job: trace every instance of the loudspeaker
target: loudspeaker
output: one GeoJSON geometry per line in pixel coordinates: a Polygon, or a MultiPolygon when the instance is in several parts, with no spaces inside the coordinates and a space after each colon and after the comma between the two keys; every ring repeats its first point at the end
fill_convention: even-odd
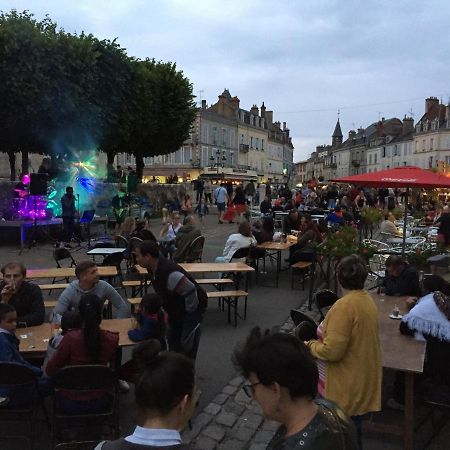
{"type": "Polygon", "coordinates": [[[137,192],[138,180],[138,179],[137,175],[131,174],[127,176],[127,192],[129,193],[133,193],[137,192]]]}
{"type": "Polygon", "coordinates": [[[33,173],[32,173],[30,177],[30,195],[38,196],[47,194],[47,174],[33,173]]]}

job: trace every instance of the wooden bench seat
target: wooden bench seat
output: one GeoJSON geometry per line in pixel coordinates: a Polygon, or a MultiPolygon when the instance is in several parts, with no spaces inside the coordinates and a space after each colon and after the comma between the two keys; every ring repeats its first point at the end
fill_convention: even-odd
{"type": "Polygon", "coordinates": [[[300,274],[302,284],[302,288],[304,291],[305,287],[305,281],[307,277],[310,277],[310,270],[313,264],[312,262],[304,261],[300,261],[291,265],[292,272],[291,283],[291,288],[294,289],[294,280],[295,274],[296,272],[300,274]]]}
{"type": "Polygon", "coordinates": [[[300,261],[296,263],[290,266],[292,267],[290,268],[297,269],[301,270],[306,269],[312,266],[312,262],[300,261]]]}
{"type": "Polygon", "coordinates": [[[144,283],[140,280],[126,280],[122,282],[122,285],[125,287],[139,287],[144,283]]]}
{"type": "Polygon", "coordinates": [[[247,310],[247,304],[248,292],[241,290],[232,290],[228,291],[219,291],[207,292],[208,299],[215,299],[215,298],[219,300],[219,307],[222,301],[222,308],[224,303],[228,304],[227,305],[228,317],[228,323],[231,323],[231,308],[235,309],[234,310],[234,326],[237,327],[238,307],[238,300],[240,297],[244,297],[244,312],[243,319],[246,320],[247,310]]]}
{"type": "Polygon", "coordinates": [[[225,284],[232,284],[235,282],[231,279],[227,278],[221,278],[215,279],[211,278],[205,278],[201,279],[197,279],[195,280],[199,285],[210,284],[224,285],[225,284]]]}
{"type": "Polygon", "coordinates": [[[68,287],[69,285],[69,283],[62,283],[58,284],[44,284],[38,285],[41,290],[47,290],[60,289],[64,289],[68,287]]]}
{"type": "Polygon", "coordinates": [[[49,299],[51,300],[45,300],[44,303],[45,308],[54,308],[56,306],[57,302],[57,300],[53,300],[49,299]]]}

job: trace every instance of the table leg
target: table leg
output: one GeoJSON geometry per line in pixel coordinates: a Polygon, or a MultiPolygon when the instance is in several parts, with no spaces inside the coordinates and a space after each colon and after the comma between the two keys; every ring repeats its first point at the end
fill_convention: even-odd
{"type": "Polygon", "coordinates": [[[405,401],[404,424],[404,450],[413,450],[414,446],[414,373],[410,372],[405,372],[405,401]]]}
{"type": "Polygon", "coordinates": [[[276,278],[276,286],[278,289],[279,281],[279,275],[281,271],[281,250],[278,250],[277,253],[277,261],[276,278]]]}

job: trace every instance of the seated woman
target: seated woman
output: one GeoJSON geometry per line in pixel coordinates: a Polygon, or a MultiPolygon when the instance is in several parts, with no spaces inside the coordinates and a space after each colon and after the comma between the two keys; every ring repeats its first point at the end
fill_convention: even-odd
{"type": "Polygon", "coordinates": [[[357,428],[359,441],[361,444],[361,428],[362,416],[370,412],[379,411],[381,407],[381,386],[382,376],[381,353],[378,328],[378,315],[376,306],[370,294],[363,289],[368,273],[366,265],[362,259],[355,255],[351,255],[342,259],[337,268],[337,276],[343,292],[343,296],[335,302],[318,328],[318,340],[311,340],[306,342],[313,356],[318,359],[321,377],[319,381],[319,393],[326,398],[336,402],[348,416],[352,417],[357,428]]]}
{"type": "Polygon", "coordinates": [[[195,387],[195,375],[194,362],[182,354],[171,352],[165,352],[159,353],[159,342],[152,340],[141,342],[132,354],[139,374],[136,381],[135,392],[135,398],[138,408],[138,423],[132,435],[113,441],[104,441],[97,445],[96,450],[133,449],[131,448],[148,449],[162,448],[166,450],[179,449],[187,449],[188,447],[182,443],[179,431],[186,426],[193,413],[198,398],[195,387]]]}
{"type": "Polygon", "coordinates": [[[120,231],[119,234],[126,239],[129,240],[132,236],[135,229],[135,221],[134,217],[127,216],[124,220],[120,227],[120,231]]]}
{"type": "MultiPolygon", "coordinates": [[[[113,361],[118,347],[119,337],[118,333],[99,329],[102,318],[102,302],[96,295],[86,294],[81,297],[79,304],[79,313],[81,318],[82,328],[68,331],[64,338],[47,364],[46,373],[51,377],[55,376],[60,369],[70,365],[84,365],[95,364],[108,365],[113,361]]],[[[94,411],[103,405],[104,399],[102,393],[87,393],[80,398],[67,393],[60,395],[59,401],[63,409],[69,412],[94,411]]]]}
{"type": "Polygon", "coordinates": [[[252,232],[258,244],[264,243],[265,242],[269,242],[273,240],[274,232],[274,220],[270,217],[263,217],[258,221],[256,222],[254,228],[253,226],[252,232]]]}
{"type": "Polygon", "coordinates": [[[450,361],[448,357],[450,349],[450,284],[441,277],[436,275],[433,275],[425,278],[424,283],[424,288],[427,294],[419,299],[415,302],[410,302],[412,309],[405,315],[404,315],[400,324],[400,333],[414,336],[417,340],[427,340],[427,346],[424,370],[424,375],[430,377],[450,387],[450,361]]]}
{"type": "Polygon", "coordinates": [[[290,254],[289,261],[291,265],[301,261],[312,261],[314,256],[313,243],[318,243],[322,242],[322,236],[317,224],[312,219],[310,214],[306,213],[302,215],[300,223],[300,233],[298,236],[297,244],[291,246],[289,250],[290,254]]]}
{"type": "Polygon", "coordinates": [[[152,240],[156,242],[157,239],[149,228],[148,221],[144,219],[141,219],[136,221],[135,228],[133,232],[132,233],[132,237],[138,237],[139,239],[146,240],[152,240]]]}
{"type": "Polygon", "coordinates": [[[163,251],[171,256],[172,256],[176,249],[175,244],[176,236],[178,232],[182,226],[180,213],[177,211],[172,212],[172,219],[166,224],[161,228],[160,235],[165,240],[159,243],[163,251]]]}
{"type": "MultiPolygon", "coordinates": [[[[248,221],[244,220],[240,222],[238,229],[238,233],[231,234],[227,240],[223,252],[223,256],[216,257],[215,262],[229,262],[236,251],[241,248],[246,248],[255,245],[257,241],[252,234],[250,225],[248,221]]],[[[237,263],[240,260],[236,260],[237,263]]]]}
{"type": "Polygon", "coordinates": [[[268,446],[267,450],[300,449],[341,449],[354,450],[358,449],[353,425],[345,418],[344,413],[332,402],[322,399],[316,399],[317,393],[318,371],[314,361],[305,345],[294,336],[284,333],[271,334],[268,330],[263,334],[257,326],[251,332],[244,345],[236,347],[232,361],[249,383],[243,387],[246,394],[251,397],[261,406],[264,418],[282,423],[282,425],[268,446]]]}

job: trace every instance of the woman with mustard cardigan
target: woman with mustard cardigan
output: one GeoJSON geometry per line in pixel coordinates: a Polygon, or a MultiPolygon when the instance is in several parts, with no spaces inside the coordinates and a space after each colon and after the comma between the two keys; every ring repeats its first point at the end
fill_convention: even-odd
{"type": "Polygon", "coordinates": [[[379,338],[377,309],[372,297],[363,289],[368,272],[365,264],[357,255],[352,255],[343,259],[337,268],[338,279],[343,291],[343,295],[331,308],[317,330],[318,340],[311,340],[306,343],[314,357],[318,360],[319,372],[319,391],[324,397],[337,403],[347,415],[352,417],[358,430],[358,437],[361,443],[361,416],[367,413],[381,410],[381,391],[382,375],[381,354],[379,338]]]}

